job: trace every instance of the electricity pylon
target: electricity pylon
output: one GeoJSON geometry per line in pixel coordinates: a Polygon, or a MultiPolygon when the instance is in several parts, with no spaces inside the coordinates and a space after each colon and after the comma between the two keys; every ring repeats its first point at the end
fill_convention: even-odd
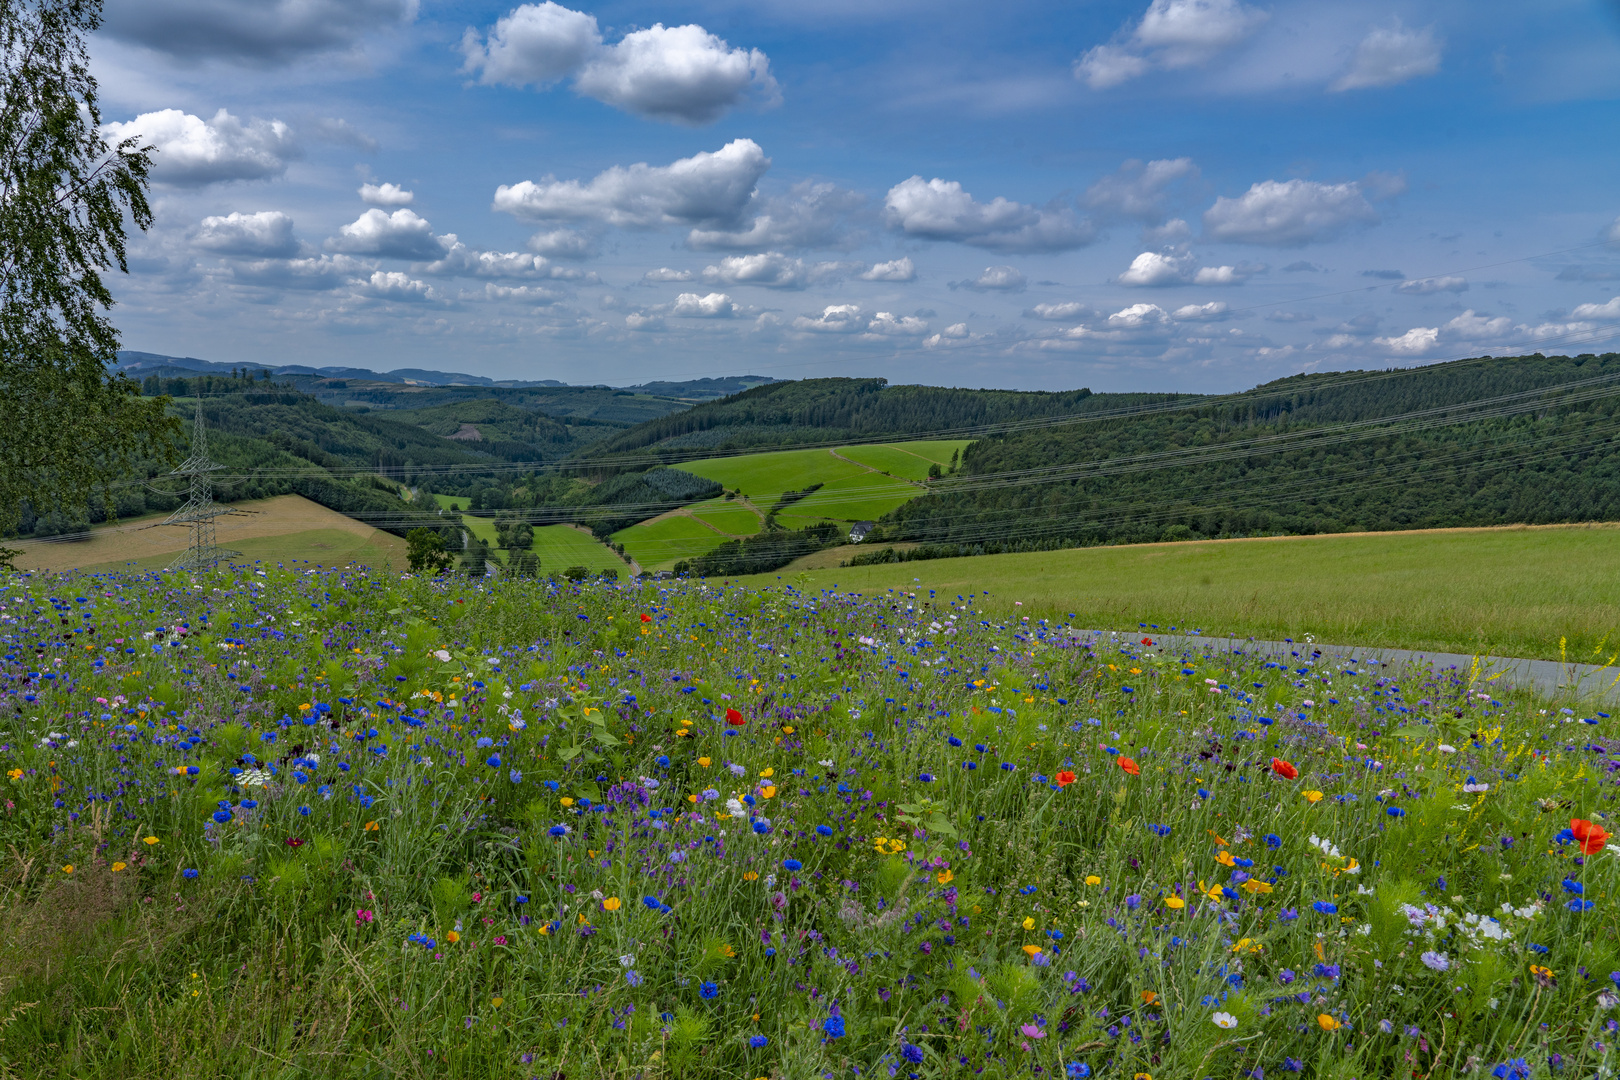
{"type": "Polygon", "coordinates": [[[208,459],[202,404],[198,398],[190,456],[169,475],[189,478],[189,494],[186,503],[161,524],[170,525],[188,525],[191,530],[191,543],[169,566],[170,570],[199,570],[213,567],[221,559],[239,555],[237,552],[219,548],[216,543],[215,518],[233,513],[232,508],[214,503],[209,474],[224,467],[208,459]]]}

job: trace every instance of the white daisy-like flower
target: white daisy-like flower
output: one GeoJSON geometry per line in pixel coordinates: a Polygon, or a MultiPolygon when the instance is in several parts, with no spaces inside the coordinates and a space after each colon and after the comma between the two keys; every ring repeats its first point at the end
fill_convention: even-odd
{"type": "Polygon", "coordinates": [[[1211,1018],[1213,1023],[1224,1030],[1230,1030],[1235,1028],[1238,1023],[1237,1019],[1234,1015],[1224,1012],[1215,1012],[1211,1018]]]}

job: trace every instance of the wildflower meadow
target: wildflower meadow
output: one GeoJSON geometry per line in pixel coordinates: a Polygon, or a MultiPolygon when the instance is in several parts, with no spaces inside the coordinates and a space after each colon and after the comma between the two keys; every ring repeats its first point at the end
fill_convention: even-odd
{"type": "Polygon", "coordinates": [[[1287,657],[1161,649],[1154,633],[1102,638],[1060,620],[988,616],[981,598],[913,589],[865,594],[698,583],[432,580],[302,566],[96,577],[12,576],[1,581],[0,1075],[22,1077],[924,1078],[1534,1077],[1611,1075],[1620,1026],[1615,867],[1607,826],[1620,747],[1606,712],[1506,691],[1473,672],[1362,667],[1307,645],[1287,657]]]}

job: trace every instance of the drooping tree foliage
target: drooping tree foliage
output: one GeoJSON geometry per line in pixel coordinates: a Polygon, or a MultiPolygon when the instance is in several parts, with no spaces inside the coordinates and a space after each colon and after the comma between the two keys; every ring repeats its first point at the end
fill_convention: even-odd
{"type": "Polygon", "coordinates": [[[89,74],[86,38],[101,23],[101,0],[0,0],[0,400],[7,402],[6,422],[0,425],[0,530],[14,523],[25,498],[37,506],[82,505],[93,491],[104,488],[140,457],[170,458],[178,424],[166,416],[161,399],[142,399],[133,381],[107,372],[119,337],[106,313],[114,301],[101,275],[114,268],[127,273],[126,225],[149,228],[153,217],[146,196],[151,153],[129,140],[110,145],[103,136],[95,79],[89,74]]]}

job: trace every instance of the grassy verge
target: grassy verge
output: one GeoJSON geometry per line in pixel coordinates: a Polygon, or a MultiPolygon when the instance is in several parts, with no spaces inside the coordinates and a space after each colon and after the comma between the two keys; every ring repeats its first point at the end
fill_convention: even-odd
{"type": "Polygon", "coordinates": [[[1585,526],[1479,529],[1121,546],[937,560],[840,569],[788,567],[778,574],[788,580],[806,568],[811,587],[874,591],[918,585],[946,596],[981,594],[991,610],[1022,613],[1068,618],[1101,629],[1133,630],[1141,624],[1276,640],[1313,634],[1318,641],[1603,663],[1620,648],[1620,526],[1585,526]]]}

